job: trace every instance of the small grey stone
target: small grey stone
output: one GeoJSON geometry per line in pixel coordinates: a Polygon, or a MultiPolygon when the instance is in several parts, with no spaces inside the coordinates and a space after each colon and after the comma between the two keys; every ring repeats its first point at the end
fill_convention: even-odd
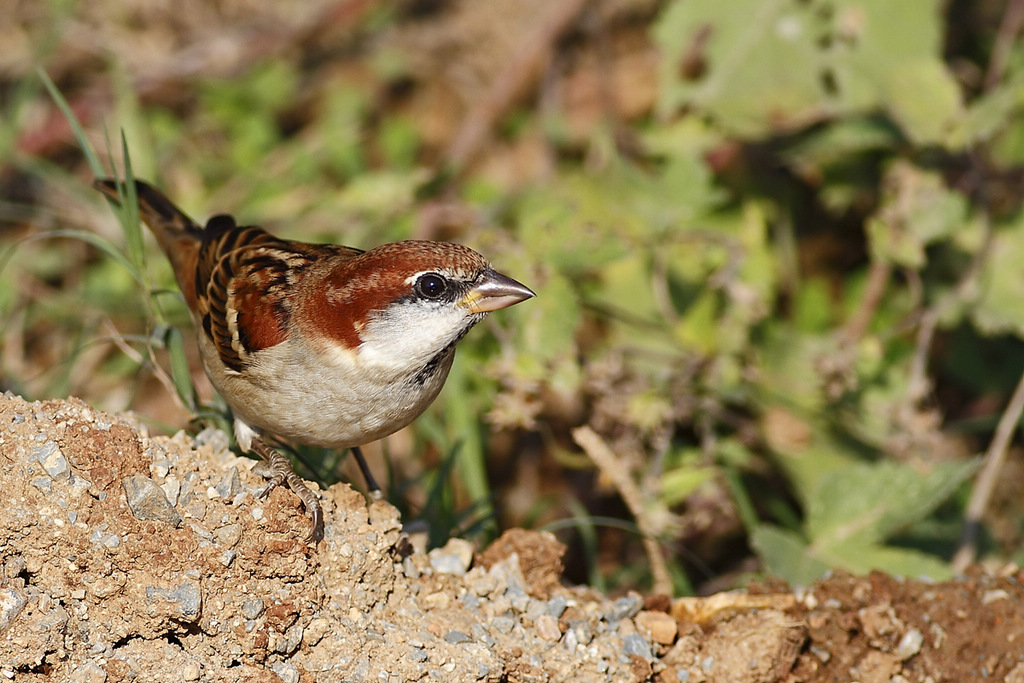
{"type": "Polygon", "coordinates": [[[0,589],[0,632],[3,632],[13,621],[27,604],[27,598],[18,591],[12,588],[0,589]]]}
{"type": "Polygon", "coordinates": [[[257,597],[248,597],[243,602],[241,608],[242,615],[249,619],[256,619],[263,613],[265,606],[263,600],[257,597]]]}
{"type": "Polygon", "coordinates": [[[493,628],[499,632],[505,634],[510,633],[516,623],[511,618],[503,616],[493,618],[491,622],[493,628]]]}
{"type": "Polygon", "coordinates": [[[77,511],[67,511],[67,515],[69,522],[73,525],[76,523],[78,515],[77,511]]]}
{"type": "Polygon", "coordinates": [[[627,655],[636,655],[641,657],[648,661],[654,660],[650,644],[641,636],[635,633],[626,636],[623,640],[623,653],[627,655]]]}
{"type": "Polygon", "coordinates": [[[439,573],[446,573],[460,576],[464,575],[471,565],[473,558],[473,545],[464,539],[450,538],[443,547],[431,550],[428,554],[432,567],[439,573]]]}
{"type": "Polygon", "coordinates": [[[580,644],[575,630],[569,628],[564,635],[562,641],[564,648],[569,652],[574,652],[580,644]]]}
{"type": "Polygon", "coordinates": [[[472,635],[474,639],[483,643],[489,647],[493,647],[495,641],[487,632],[483,625],[479,623],[475,623],[472,627],[472,635]]]}
{"type": "Polygon", "coordinates": [[[12,424],[22,424],[25,420],[25,416],[20,413],[15,413],[12,419],[12,424]]]}
{"type": "Polygon", "coordinates": [[[531,621],[535,621],[542,615],[547,614],[546,603],[530,599],[524,612],[524,616],[531,621]]]}
{"type": "Polygon", "coordinates": [[[236,551],[229,549],[225,549],[221,555],[220,561],[224,567],[229,567],[237,555],[236,551]]]}
{"type": "Polygon", "coordinates": [[[273,672],[285,683],[299,683],[300,679],[300,675],[296,668],[291,664],[287,662],[277,662],[270,667],[273,672]]]}
{"type": "Polygon", "coordinates": [[[578,643],[585,646],[590,644],[594,636],[593,629],[588,621],[584,620],[574,620],[569,622],[569,627],[578,643]]]}
{"type": "Polygon", "coordinates": [[[179,498],[181,489],[181,485],[177,477],[172,475],[166,477],[160,485],[166,496],[169,502],[172,506],[177,505],[179,498]]]}
{"type": "Polygon", "coordinates": [[[566,598],[562,596],[556,596],[545,603],[547,613],[556,618],[556,619],[560,618],[563,613],[567,609],[568,603],[566,598]]]}
{"type": "Polygon", "coordinates": [[[165,458],[161,458],[150,463],[149,467],[151,475],[160,479],[165,478],[169,473],[171,466],[171,461],[165,458]]]}
{"type": "Polygon", "coordinates": [[[163,491],[157,484],[147,477],[140,474],[134,474],[122,480],[122,484],[125,491],[129,508],[136,518],[143,521],[161,521],[172,525],[176,527],[181,525],[182,517],[171,505],[163,491]]]}
{"type": "Polygon", "coordinates": [[[196,497],[185,507],[185,511],[192,519],[200,520],[204,518],[207,511],[207,507],[204,501],[197,497],[196,497]]]}
{"type": "Polygon", "coordinates": [[[691,675],[689,670],[681,669],[677,669],[676,678],[682,683],[688,683],[691,675]]]}
{"type": "Polygon", "coordinates": [[[444,640],[449,643],[456,644],[470,641],[471,639],[468,635],[463,632],[455,630],[450,630],[444,636],[444,640]]]}
{"type": "Polygon", "coordinates": [[[32,486],[33,486],[42,492],[47,493],[52,490],[52,482],[50,478],[44,477],[38,477],[30,481],[32,486]]]}
{"type": "Polygon", "coordinates": [[[911,629],[905,633],[900,641],[894,653],[898,657],[904,661],[919,653],[924,639],[922,633],[916,629],[911,629]]]}
{"type": "Polygon", "coordinates": [[[715,658],[710,656],[703,659],[700,664],[702,670],[706,673],[710,673],[714,667],[715,663],[715,658]]]}
{"type": "Polygon", "coordinates": [[[416,662],[423,662],[427,661],[428,657],[427,652],[423,649],[417,647],[413,647],[410,656],[411,661],[416,662]]]}
{"type": "Polygon", "coordinates": [[[188,621],[192,621],[199,617],[201,605],[201,593],[198,587],[192,583],[186,582],[172,589],[165,589],[154,586],[148,586],[145,591],[148,602],[161,599],[179,603],[179,614],[188,621]]]}
{"type": "Polygon", "coordinates": [[[440,574],[463,575],[465,570],[459,557],[453,554],[433,554],[433,550],[429,557],[430,563],[433,569],[440,574]]]}
{"type": "Polygon", "coordinates": [[[215,488],[220,498],[226,500],[232,498],[242,491],[242,487],[237,468],[233,466],[222,476],[220,481],[215,488]]]}
{"type": "Polygon", "coordinates": [[[90,537],[90,542],[112,549],[118,547],[120,543],[120,537],[116,534],[107,532],[108,524],[101,522],[93,531],[90,537]]]}
{"type": "Polygon", "coordinates": [[[623,619],[633,617],[640,611],[643,606],[643,600],[639,595],[631,594],[618,599],[605,611],[605,619],[611,623],[615,623],[623,619]]]}
{"type": "Polygon", "coordinates": [[[211,427],[205,429],[195,436],[194,442],[197,449],[205,445],[210,445],[214,452],[226,450],[229,448],[228,436],[222,431],[216,428],[211,427]]]}
{"type": "Polygon", "coordinates": [[[490,672],[490,667],[482,663],[478,663],[478,680],[486,678],[490,672]]]}
{"type": "Polygon", "coordinates": [[[531,600],[520,584],[510,584],[505,592],[505,597],[509,599],[513,608],[519,612],[525,612],[528,610],[531,600]]]}
{"type": "Polygon", "coordinates": [[[277,642],[274,648],[275,651],[282,654],[290,654],[296,651],[301,643],[304,628],[301,624],[296,623],[289,628],[277,642]]]}
{"type": "Polygon", "coordinates": [[[480,600],[477,596],[472,593],[467,592],[461,596],[461,600],[464,606],[470,609],[478,609],[480,605],[480,600]]]}
{"type": "Polygon", "coordinates": [[[71,474],[70,466],[64,455],[60,450],[56,442],[49,440],[32,452],[31,457],[39,462],[49,477],[55,481],[61,481],[69,479],[71,474]]]}
{"type": "Polygon", "coordinates": [[[218,543],[229,548],[234,547],[240,541],[242,534],[242,528],[240,524],[236,523],[231,523],[218,528],[214,533],[218,543]]]}

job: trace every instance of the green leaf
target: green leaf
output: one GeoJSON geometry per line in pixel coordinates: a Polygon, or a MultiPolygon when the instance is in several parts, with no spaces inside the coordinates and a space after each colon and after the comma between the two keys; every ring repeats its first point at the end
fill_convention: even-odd
{"type": "Polygon", "coordinates": [[[803,538],[797,533],[766,524],[760,526],[751,534],[750,541],[751,546],[759,556],[767,572],[772,575],[782,577],[796,585],[809,585],[832,569],[832,565],[814,556],[803,538]]]}
{"type": "Polygon", "coordinates": [[[704,466],[706,467],[685,466],[666,471],[661,479],[661,499],[665,505],[670,506],[680,503],[698,488],[715,477],[717,471],[715,467],[704,466]]]}
{"type": "Polygon", "coordinates": [[[835,4],[830,32],[835,43],[831,51],[831,68],[842,110],[849,112],[883,108],[899,124],[904,134],[918,145],[941,143],[962,114],[959,88],[942,60],[942,9],[938,0],[919,0],[893,3],[888,0],[844,0],[835,4]]]}
{"type": "Polygon", "coordinates": [[[973,461],[940,463],[925,472],[906,464],[887,461],[874,463],[858,463],[826,475],[810,501],[806,526],[808,535],[817,547],[835,549],[849,543],[864,545],[881,541],[928,515],[951,495],[955,489],[973,473],[977,463],[973,461]]]}
{"type": "Polygon", "coordinates": [[[925,247],[952,235],[967,221],[968,207],[966,198],[960,194],[949,190],[939,174],[925,171],[905,161],[897,161],[888,169],[883,184],[885,194],[880,207],[866,225],[874,258],[890,261],[897,265],[920,270],[925,264],[925,247]]]}
{"type": "Polygon", "coordinates": [[[687,107],[694,107],[710,116],[730,134],[754,138],[805,125],[822,117],[827,111],[825,94],[820,72],[824,65],[822,51],[819,45],[822,27],[814,2],[796,3],[780,0],[735,0],[725,3],[714,0],[687,0],[671,3],[655,27],[654,36],[662,55],[660,111],[663,117],[687,107]],[[686,61],[699,62],[691,71],[706,70],[687,79],[679,76],[686,61]]]}
{"type": "Polygon", "coordinates": [[[994,232],[985,267],[979,278],[980,294],[968,312],[979,332],[988,335],[1013,334],[1019,336],[1024,335],[1024,306],[1020,306],[1024,298],[1024,269],[1020,268],[1024,260],[1024,214],[1018,214],[1015,223],[998,227],[994,232]]]}
{"type": "Polygon", "coordinates": [[[912,578],[925,578],[935,581],[950,579],[952,571],[948,563],[937,557],[916,550],[871,544],[862,545],[852,542],[829,548],[822,553],[823,559],[832,565],[857,574],[866,574],[874,570],[878,570],[900,576],[912,578]]]}

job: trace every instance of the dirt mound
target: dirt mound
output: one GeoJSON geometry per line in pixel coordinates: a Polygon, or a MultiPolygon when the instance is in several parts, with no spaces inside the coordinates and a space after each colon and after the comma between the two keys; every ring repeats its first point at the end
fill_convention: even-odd
{"type": "Polygon", "coordinates": [[[385,503],[370,503],[343,484],[322,493],[328,529],[317,548],[304,543],[309,524],[292,493],[276,489],[264,500],[254,496],[264,483],[249,471],[254,462],[232,456],[222,432],[152,437],[130,417],[104,414],[77,400],[29,403],[9,393],[0,399],[0,485],[5,503],[0,510],[0,673],[6,680],[327,681],[816,681],[820,680],[911,681],[1024,680],[1021,574],[981,575],[941,586],[884,577],[834,577],[802,592],[733,593],[678,601],[632,594],[612,600],[584,587],[567,588],[558,582],[563,547],[549,534],[513,530],[477,556],[464,540],[424,553],[404,534],[396,510],[385,503]]]}

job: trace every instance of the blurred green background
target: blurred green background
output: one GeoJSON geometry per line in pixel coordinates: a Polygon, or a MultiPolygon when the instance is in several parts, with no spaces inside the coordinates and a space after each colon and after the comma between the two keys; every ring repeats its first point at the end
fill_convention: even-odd
{"type": "MultiPolygon", "coordinates": [[[[141,252],[90,184],[92,175],[67,118],[45,87],[39,68],[53,80],[107,169],[122,169],[122,133],[135,176],[152,181],[199,221],[222,211],[286,237],[363,247],[403,238],[451,239],[468,244],[538,292],[539,298],[493,316],[463,342],[445,392],[423,419],[367,452],[406,518],[427,521],[433,543],[459,532],[483,541],[511,525],[554,529],[568,546],[568,577],[604,588],[707,593],[768,573],[803,584],[831,567],[939,578],[950,575],[967,518],[979,518],[981,532],[956,561],[1024,562],[1024,459],[1016,437],[986,452],[1005,410],[1006,436],[1017,437],[1020,407],[1006,407],[1024,368],[1024,86],[1023,1],[918,0],[430,1],[311,0],[302,4],[248,0],[10,0],[0,24],[0,387],[34,400],[76,395],[106,410],[134,410],[160,431],[186,427],[191,417],[227,424],[197,360],[189,322],[164,259],[148,236],[141,252]],[[984,470],[996,484],[989,490],[977,483],[984,470]]],[[[304,450],[309,476],[327,484],[355,474],[347,457],[304,450]]]]}

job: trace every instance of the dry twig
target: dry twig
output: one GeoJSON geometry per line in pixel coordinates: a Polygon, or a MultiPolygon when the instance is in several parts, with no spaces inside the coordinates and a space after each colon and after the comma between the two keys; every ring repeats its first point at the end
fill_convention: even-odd
{"type": "Polygon", "coordinates": [[[671,576],[657,540],[657,536],[661,530],[644,504],[643,496],[636,482],[630,477],[627,469],[603,439],[587,425],[573,430],[572,434],[575,441],[598,467],[613,483],[622,499],[634,517],[641,532],[644,547],[649,559],[653,580],[652,589],[654,593],[670,595],[674,592],[671,576]]]}
{"type": "Polygon", "coordinates": [[[964,527],[959,548],[952,561],[953,570],[958,573],[963,572],[977,557],[977,542],[982,518],[993,492],[1006,456],[1013,432],[1019,423],[1024,412],[1024,376],[1023,374],[997,426],[993,439],[985,456],[985,461],[981,471],[976,480],[966,509],[964,527]]]}

